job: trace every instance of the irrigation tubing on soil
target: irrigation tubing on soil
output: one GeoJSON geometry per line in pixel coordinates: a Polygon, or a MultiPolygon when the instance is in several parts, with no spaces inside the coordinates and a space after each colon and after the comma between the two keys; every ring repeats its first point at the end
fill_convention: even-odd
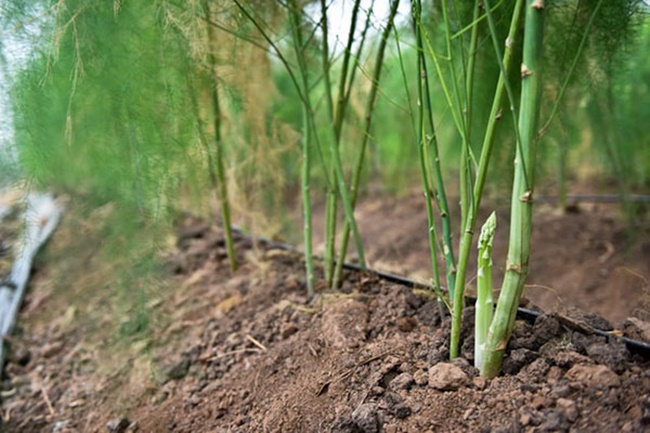
{"type": "MultiPolygon", "coordinates": [[[[51,195],[33,192],[28,194],[26,200],[27,204],[24,216],[24,226],[23,233],[17,256],[8,275],[4,280],[0,280],[0,371],[4,363],[5,352],[4,341],[12,332],[24,296],[31,271],[33,261],[40,248],[49,238],[58,224],[62,214],[62,208],[51,195]]],[[[0,216],[6,216],[9,211],[5,209],[0,209],[0,216]]]]}
{"type": "MultiPolygon", "coordinates": [[[[343,268],[347,270],[362,273],[366,273],[374,276],[381,280],[411,288],[427,288],[433,290],[432,286],[426,283],[422,283],[399,275],[370,269],[366,272],[358,265],[351,263],[343,262],[343,268]]],[[[640,341],[621,336],[599,329],[591,327],[585,324],[594,334],[604,337],[609,341],[614,340],[622,341],[631,353],[640,355],[647,359],[650,359],[650,344],[640,341]]],[[[293,245],[271,240],[262,236],[256,236],[257,241],[265,245],[271,249],[277,249],[299,253],[299,249],[293,245]]],[[[517,317],[530,323],[532,323],[540,316],[545,313],[535,310],[519,307],[517,310],[517,317]]],[[[563,321],[564,325],[577,331],[578,326],[568,321],[563,321]]],[[[474,303],[476,299],[473,297],[465,296],[465,305],[474,303]]],[[[233,225],[233,230],[243,235],[245,232],[239,227],[233,225]]],[[[318,260],[323,260],[320,256],[313,257],[318,260]]]]}

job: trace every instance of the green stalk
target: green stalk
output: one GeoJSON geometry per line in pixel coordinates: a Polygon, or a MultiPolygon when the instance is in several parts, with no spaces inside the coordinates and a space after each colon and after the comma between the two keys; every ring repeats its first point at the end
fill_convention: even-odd
{"type": "MultiPolygon", "coordinates": [[[[419,54],[421,58],[421,73],[424,86],[423,92],[425,96],[419,101],[426,104],[428,125],[430,132],[428,139],[428,148],[429,162],[434,181],[435,193],[432,198],[427,181],[428,200],[433,198],[440,213],[442,230],[443,254],[445,259],[447,283],[450,294],[453,293],[456,276],[456,271],[452,236],[451,219],[442,172],[436,131],[434,121],[428,70],[424,54],[424,41],[421,20],[421,1],[417,0],[414,5],[416,9],[415,28],[419,54]]],[[[430,225],[430,230],[435,230],[435,225],[430,225]]],[[[444,81],[438,69],[440,80],[444,81]]],[[[454,105],[449,102],[452,109],[454,105]]],[[[439,283],[433,285],[439,287],[439,283]]],[[[431,259],[436,260],[435,256],[431,259]]]]}
{"type": "Polygon", "coordinates": [[[557,174],[558,178],[557,182],[558,184],[558,208],[565,212],[567,209],[567,199],[568,193],[566,172],[567,174],[568,144],[569,137],[565,128],[561,126],[561,135],[560,140],[557,140],[558,150],[557,174]]]}
{"type": "Polygon", "coordinates": [[[511,222],[507,266],[499,300],[486,344],[485,360],[481,370],[482,375],[489,378],[495,377],[500,371],[503,356],[513,329],[517,310],[528,271],[532,222],[532,204],[537,135],[537,125],[541,103],[542,79],[544,5],[542,0],[527,0],[523,53],[522,76],[522,89],[520,106],[519,127],[521,134],[521,145],[516,148],[515,171],[511,202],[511,222]],[[527,173],[523,171],[524,166],[528,168],[527,173]]]}
{"type": "MultiPolygon", "coordinates": [[[[354,64],[350,70],[350,60],[352,56],[352,46],[354,42],[354,34],[356,30],[357,18],[361,5],[361,0],[356,0],[352,9],[352,17],[348,34],[348,38],[343,56],[343,64],[338,88],[336,113],[334,113],[334,105],[332,100],[331,85],[326,83],[328,106],[336,146],[340,147],[343,124],[353,82],[356,69],[354,64]]],[[[336,219],[338,208],[338,186],[335,182],[327,189],[325,236],[325,279],[328,286],[336,286],[337,279],[335,278],[334,263],[336,236],[336,219]]],[[[370,11],[366,19],[366,24],[362,34],[357,56],[361,55],[370,21],[370,11]]],[[[327,39],[327,20],[325,0],[321,0],[321,9],[323,16],[323,39],[327,39]]],[[[327,42],[324,42],[323,52],[323,62],[329,62],[327,42]]],[[[331,178],[336,179],[336,171],[333,167],[331,178]]],[[[325,77],[329,82],[329,76],[325,77]]]]}
{"type": "Polygon", "coordinates": [[[484,137],[476,178],[474,183],[473,196],[474,204],[464,223],[464,228],[460,244],[456,282],[453,305],[454,309],[452,321],[450,348],[450,355],[452,359],[458,356],[460,344],[460,335],[466,275],[477,216],[476,210],[480,207],[483,192],[494,143],[496,128],[500,115],[507,77],[512,66],[514,42],[519,28],[521,13],[525,0],[517,0],[514,9],[505,46],[505,51],[503,57],[503,71],[499,77],[495,91],[493,102],[484,137]]]}
{"type": "MultiPolygon", "coordinates": [[[[469,150],[471,139],[472,115],[473,109],[472,104],[474,85],[475,66],[478,43],[478,31],[479,27],[477,23],[472,30],[470,38],[469,57],[468,64],[465,70],[466,72],[465,83],[466,97],[464,113],[465,115],[466,135],[469,142],[463,148],[461,159],[461,196],[466,198],[465,206],[461,210],[461,231],[462,229],[462,223],[466,220],[468,213],[475,213],[474,205],[473,192],[471,189],[471,169],[469,150]],[[463,191],[463,183],[467,184],[463,191]],[[465,165],[464,169],[462,165],[465,165]]],[[[473,22],[477,22],[480,14],[481,0],[476,0],[473,12],[473,22]]]]}
{"type": "Polygon", "coordinates": [[[442,292],[440,285],[440,281],[439,268],[437,260],[437,234],[433,209],[433,200],[427,167],[427,144],[430,140],[435,142],[435,130],[432,129],[431,137],[427,137],[425,122],[425,89],[428,94],[426,61],[423,49],[423,44],[422,35],[418,23],[420,19],[421,9],[421,0],[412,1],[413,15],[413,21],[416,40],[417,58],[417,92],[418,122],[417,133],[419,162],[426,207],[428,227],[427,231],[428,235],[432,273],[433,277],[432,281],[434,290],[438,296],[439,302],[444,302],[448,309],[449,307],[448,301],[442,292]]]}
{"type": "MultiPolygon", "coordinates": [[[[389,36],[399,4],[399,0],[394,0],[391,5],[390,13],[388,22],[382,33],[375,63],[375,68],[372,80],[371,89],[367,101],[365,109],[365,122],[362,143],[357,158],[352,176],[350,194],[352,209],[356,204],[359,184],[365,156],[365,152],[370,135],[371,123],[378,91],[385,50],[389,36]]],[[[339,255],[336,265],[333,281],[333,285],[337,285],[341,277],[343,264],[346,256],[350,233],[350,230],[356,236],[354,227],[351,222],[346,220],[343,229],[339,255]]],[[[359,256],[361,262],[361,253],[359,256]]],[[[357,245],[357,252],[359,248],[357,245]]]]}
{"type": "Polygon", "coordinates": [[[301,187],[303,203],[304,233],[305,250],[304,254],[305,258],[307,279],[307,286],[309,294],[313,294],[314,290],[314,271],[312,237],[312,217],[310,193],[310,170],[311,124],[310,117],[312,112],[309,94],[308,72],[304,55],[302,50],[303,44],[303,40],[300,25],[300,15],[295,0],[291,0],[290,9],[290,13],[293,38],[293,45],[297,59],[301,80],[301,84],[303,97],[302,104],[302,127],[303,131],[302,144],[302,148],[303,158],[301,170],[301,187]]]}
{"type": "MultiPolygon", "coordinates": [[[[324,258],[325,276],[327,287],[330,284],[333,267],[335,237],[336,213],[336,205],[330,201],[336,198],[335,184],[327,184],[325,224],[326,229],[325,236],[325,245],[324,258]]],[[[328,38],[328,24],[326,0],[321,0],[321,5],[322,21],[321,26],[323,34],[322,58],[325,90],[325,94],[329,119],[334,128],[334,110],[331,90],[330,69],[328,38]]]]}
{"type": "MultiPolygon", "coordinates": [[[[327,9],[326,0],[321,0],[323,41],[322,56],[325,88],[328,113],[332,127],[336,146],[340,146],[340,138],[347,105],[346,86],[357,18],[360,7],[360,0],[356,0],[353,7],[348,39],[344,53],[343,62],[337,97],[337,109],[335,114],[332,96],[332,88],[329,74],[330,66],[329,55],[327,9]]],[[[328,186],[326,197],[325,250],[324,257],[326,285],[331,286],[334,272],[334,264],[338,200],[338,184],[334,182],[328,186]]],[[[332,169],[331,178],[336,179],[335,169],[332,169]]]]}
{"type": "MultiPolygon", "coordinates": [[[[225,239],[227,254],[229,260],[231,271],[235,271],[238,265],[236,255],[234,249],[230,212],[230,205],[228,195],[223,158],[223,145],[221,131],[221,123],[222,119],[218,89],[218,84],[216,78],[216,59],[212,47],[215,40],[215,36],[212,26],[207,26],[210,50],[208,55],[210,67],[209,73],[210,77],[210,90],[212,102],[213,114],[213,123],[215,139],[215,164],[217,184],[217,192],[221,210],[223,230],[225,235],[225,239]]],[[[210,17],[209,3],[205,0],[204,5],[206,10],[206,14],[210,17]]]]}
{"type": "Polygon", "coordinates": [[[496,213],[492,212],[486,221],[482,228],[478,243],[477,293],[477,299],[475,305],[475,367],[480,369],[483,364],[485,344],[488,334],[489,328],[493,318],[493,310],[494,306],[493,297],[493,286],[492,269],[493,265],[492,256],[492,248],[497,224],[496,213]]]}

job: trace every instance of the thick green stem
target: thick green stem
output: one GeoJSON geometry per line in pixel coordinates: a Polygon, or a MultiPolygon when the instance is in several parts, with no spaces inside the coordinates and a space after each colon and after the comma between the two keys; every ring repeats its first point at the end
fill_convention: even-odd
{"type": "Polygon", "coordinates": [[[503,356],[513,328],[528,269],[532,223],[532,212],[538,117],[541,103],[542,79],[544,4],[543,0],[527,0],[523,53],[522,74],[522,87],[519,122],[521,142],[517,149],[515,161],[515,175],[513,185],[511,203],[511,221],[509,245],[506,272],[495,314],[486,343],[485,361],[481,371],[482,375],[489,378],[496,376],[500,370],[503,356]],[[524,165],[528,170],[523,170],[524,165]]]}
{"type": "MultiPolygon", "coordinates": [[[[387,42],[397,11],[399,0],[393,0],[387,25],[383,30],[376,58],[370,93],[368,97],[365,109],[365,122],[362,141],[351,180],[350,195],[353,209],[356,204],[358,189],[365,156],[365,152],[370,135],[370,131],[372,122],[372,117],[378,92],[384,55],[387,42]]],[[[342,272],[342,266],[345,260],[350,233],[350,230],[354,235],[354,227],[346,220],[343,229],[338,261],[337,262],[333,280],[333,284],[337,285],[340,280],[342,272]]],[[[360,262],[362,256],[359,254],[360,262]]]]}
{"type": "Polygon", "coordinates": [[[460,244],[456,282],[453,305],[454,305],[450,346],[450,355],[452,359],[458,356],[460,345],[460,334],[466,275],[477,216],[477,210],[480,205],[493,149],[496,129],[500,116],[502,103],[505,92],[505,84],[512,65],[514,43],[519,27],[521,13],[525,0],[517,0],[514,9],[507,38],[505,42],[505,50],[503,58],[503,70],[498,80],[483,142],[476,179],[474,183],[473,196],[474,203],[463,224],[463,232],[460,244]]]}
{"type": "Polygon", "coordinates": [[[488,334],[489,328],[493,318],[493,284],[492,269],[493,265],[492,256],[492,247],[497,225],[496,214],[493,211],[486,221],[482,228],[478,243],[477,292],[477,297],[475,305],[475,367],[480,369],[483,364],[485,344],[488,334]]]}
{"type": "MultiPolygon", "coordinates": [[[[221,123],[222,117],[221,113],[218,89],[218,84],[216,78],[216,59],[212,49],[210,49],[209,56],[210,72],[210,92],[212,101],[213,115],[213,122],[215,141],[215,169],[217,193],[221,209],[223,231],[224,231],[227,254],[231,269],[234,273],[238,266],[234,246],[232,231],[230,212],[230,205],[227,188],[223,158],[223,145],[221,133],[221,123]]],[[[212,26],[207,26],[210,48],[216,40],[212,26]]],[[[208,1],[205,2],[206,13],[209,18],[210,14],[208,1]]]]}

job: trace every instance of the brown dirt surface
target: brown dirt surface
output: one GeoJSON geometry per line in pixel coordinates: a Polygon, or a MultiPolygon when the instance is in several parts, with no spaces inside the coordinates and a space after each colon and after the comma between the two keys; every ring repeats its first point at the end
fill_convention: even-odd
{"type": "MultiPolygon", "coordinates": [[[[650,222],[642,214],[635,218],[633,231],[628,231],[623,223],[619,204],[588,204],[572,205],[569,212],[560,212],[550,204],[538,204],[535,208],[530,266],[525,295],[533,304],[545,310],[566,313],[573,307],[598,314],[617,324],[632,315],[650,321],[650,222]]],[[[389,197],[382,195],[367,199],[359,204],[355,213],[366,248],[366,255],[370,268],[407,276],[426,283],[431,276],[431,272],[425,203],[422,194],[418,192],[401,197],[389,197]]],[[[498,225],[493,249],[495,285],[502,280],[506,257],[509,226],[509,208],[503,204],[492,207],[487,203],[479,214],[475,242],[481,225],[494,208],[497,213],[498,225]]],[[[315,232],[317,249],[322,249],[323,212],[315,212],[315,232]]],[[[474,250],[468,268],[469,292],[473,290],[473,278],[476,274],[476,253],[474,250]]],[[[458,227],[454,226],[453,238],[457,240],[458,227]]],[[[439,260],[440,269],[444,269],[443,261],[439,260]]],[[[456,224],[456,219],[452,214],[452,222],[456,224]]]]}
{"type": "MultiPolygon", "coordinates": [[[[518,321],[500,377],[486,382],[472,366],[471,308],[466,311],[462,358],[448,363],[449,319],[441,320],[437,304],[428,294],[348,271],[341,292],[307,296],[302,258],[294,253],[252,244],[251,240],[238,234],[236,246],[242,266],[232,274],[228,270],[223,238],[214,228],[190,216],[181,221],[166,260],[169,276],[142,300],[151,317],[147,331],[117,334],[116,329],[130,329],[133,311],[120,315],[113,289],[115,268],[101,259],[101,229],[71,212],[40,259],[12,346],[3,384],[3,432],[325,432],[348,433],[397,432],[553,432],[558,431],[643,432],[650,426],[650,363],[639,355],[630,353],[616,337],[606,339],[591,333],[589,325],[605,327],[608,321],[592,314],[543,314],[533,323],[518,321]]],[[[536,221],[531,283],[555,287],[554,299],[578,301],[618,310],[607,318],[617,323],[641,304],[647,270],[648,238],[641,238],[630,265],[626,260],[619,222],[600,211],[563,215],[541,212],[536,221]],[[611,290],[606,282],[617,277],[639,292],[611,290]],[[589,292],[598,302],[582,299],[589,292]],[[634,271],[619,273],[620,266],[634,271]],[[570,290],[587,290],[579,295],[570,290]]],[[[408,207],[386,200],[359,207],[359,216],[376,222],[363,225],[365,237],[382,237],[369,251],[374,264],[416,275],[426,269],[426,242],[413,234],[423,214],[414,199],[408,207]],[[392,217],[402,222],[388,230],[383,224],[392,217]]],[[[648,330],[643,320],[635,320],[613,333],[641,337],[648,330]]],[[[495,257],[505,246],[497,242],[495,257]]],[[[135,286],[126,295],[138,296],[135,286]]]]}

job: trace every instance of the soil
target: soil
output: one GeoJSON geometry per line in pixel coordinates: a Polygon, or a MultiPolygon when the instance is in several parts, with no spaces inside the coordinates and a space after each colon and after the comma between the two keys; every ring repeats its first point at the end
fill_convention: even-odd
{"type": "MultiPolygon", "coordinates": [[[[238,234],[237,249],[241,265],[237,271],[230,273],[222,236],[215,228],[194,217],[183,218],[165,256],[169,276],[142,300],[142,308],[151,314],[146,331],[124,332],[134,311],[120,317],[110,263],[100,260],[101,230],[71,210],[40,260],[11,348],[3,385],[3,432],[325,432],[348,433],[397,432],[553,432],[557,431],[642,432],[650,427],[650,361],[628,351],[615,335],[643,338],[650,335],[645,306],[650,248],[646,231],[627,249],[621,222],[601,209],[561,215],[541,209],[537,219],[530,282],[554,288],[528,292],[531,299],[546,306],[571,305],[587,309],[589,315],[552,307],[533,323],[517,321],[500,377],[486,382],[472,365],[471,308],[466,311],[462,358],[448,362],[449,321],[440,317],[438,304],[427,294],[353,272],[346,273],[342,289],[335,294],[321,289],[314,297],[306,295],[302,258],[295,253],[268,248],[238,234]],[[613,331],[610,339],[593,334],[591,326],[613,331]],[[607,319],[593,314],[605,311],[607,319]],[[631,314],[638,318],[621,322],[631,314]]],[[[426,239],[415,234],[423,211],[414,199],[371,201],[359,209],[365,236],[371,239],[369,253],[374,267],[419,276],[427,270],[426,239]],[[401,222],[387,228],[391,217],[401,222]]],[[[501,234],[495,246],[495,258],[503,252],[505,234],[501,234]]],[[[133,296],[144,293],[133,286],[126,295],[133,296]]]]}
{"type": "MultiPolygon", "coordinates": [[[[619,204],[570,204],[568,212],[561,212],[553,205],[541,203],[535,206],[531,255],[525,297],[535,305],[547,311],[566,313],[570,307],[599,314],[614,322],[620,322],[631,316],[650,320],[650,224],[643,212],[632,219],[633,230],[625,229],[619,204]]],[[[431,274],[425,203],[420,192],[401,197],[376,196],[361,203],[355,213],[366,248],[366,257],[372,269],[403,275],[426,283],[431,274]]],[[[493,249],[495,285],[502,280],[507,250],[509,209],[506,204],[486,205],[479,214],[477,231],[493,209],[497,212],[498,226],[493,249]]],[[[322,252],[324,227],[322,219],[323,212],[317,209],[314,213],[314,229],[317,250],[322,252]]],[[[468,276],[469,281],[468,294],[473,291],[471,276],[476,275],[475,251],[469,263],[468,276]]],[[[439,259],[440,270],[445,264],[439,259]]],[[[351,241],[350,250],[355,250],[351,241]]],[[[452,222],[457,221],[452,214],[452,222]]]]}

